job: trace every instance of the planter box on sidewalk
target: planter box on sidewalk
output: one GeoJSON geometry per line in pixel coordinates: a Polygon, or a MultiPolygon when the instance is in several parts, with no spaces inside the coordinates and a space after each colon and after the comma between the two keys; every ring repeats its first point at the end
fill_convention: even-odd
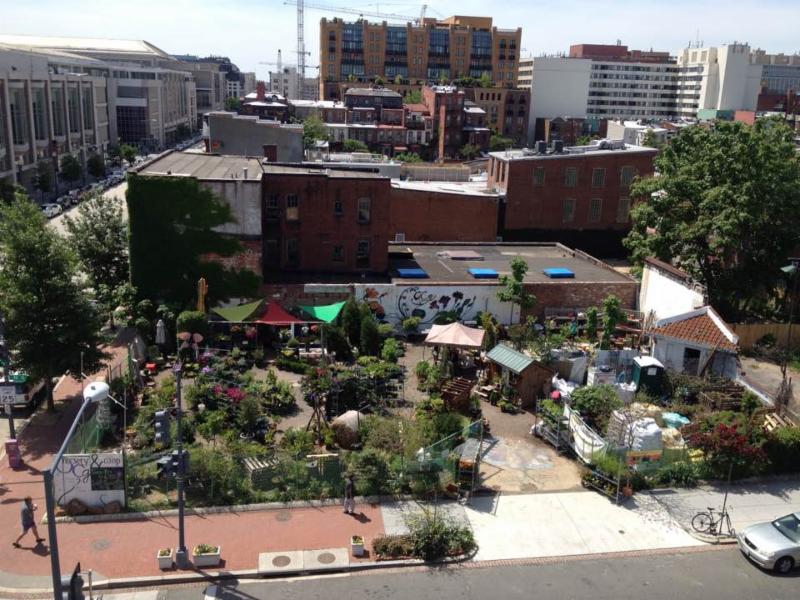
{"type": "Polygon", "coordinates": [[[221,547],[217,546],[216,552],[210,553],[202,553],[198,554],[193,551],[193,562],[195,567],[215,567],[219,565],[221,560],[221,547]]]}
{"type": "Polygon", "coordinates": [[[351,536],[351,543],[350,543],[352,555],[356,557],[360,557],[364,556],[364,541],[363,537],[359,536],[351,536]]]}
{"type": "Polygon", "coordinates": [[[173,565],[173,551],[170,547],[169,554],[165,556],[161,556],[160,551],[157,554],[157,558],[159,569],[164,570],[171,569],[173,565]]]}

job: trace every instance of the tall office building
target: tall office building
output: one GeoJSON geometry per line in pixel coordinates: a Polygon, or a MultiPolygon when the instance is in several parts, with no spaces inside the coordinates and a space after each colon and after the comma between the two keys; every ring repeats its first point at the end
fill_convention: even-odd
{"type": "Polygon", "coordinates": [[[390,25],[385,22],[371,23],[365,20],[346,22],[337,18],[330,20],[323,18],[320,23],[320,97],[324,99],[339,99],[338,83],[344,81],[369,82],[378,77],[392,81],[398,78],[414,82],[432,82],[449,81],[462,77],[479,78],[485,74],[491,78],[494,86],[515,87],[522,28],[502,29],[493,26],[491,17],[452,16],[442,20],[427,18],[418,24],[390,25]]]}
{"type": "Polygon", "coordinates": [[[301,85],[297,73],[297,68],[293,66],[285,66],[279,71],[269,71],[269,91],[278,93],[287,99],[310,100],[318,100],[319,86],[318,78],[314,77],[305,77],[301,85]]]}
{"type": "Polygon", "coordinates": [[[113,143],[122,142],[137,145],[144,151],[152,151],[172,144],[181,137],[182,131],[197,129],[197,103],[194,77],[180,61],[144,40],[126,40],[8,35],[0,35],[0,44],[34,52],[45,51],[52,55],[61,53],[93,59],[100,62],[107,81],[109,137],[113,143]]]}

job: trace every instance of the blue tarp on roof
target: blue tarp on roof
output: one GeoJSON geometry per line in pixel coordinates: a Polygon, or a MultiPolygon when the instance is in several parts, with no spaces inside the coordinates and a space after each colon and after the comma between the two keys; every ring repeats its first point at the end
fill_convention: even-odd
{"type": "Polygon", "coordinates": [[[575,274],[570,269],[564,268],[548,268],[543,270],[543,272],[547,277],[555,279],[570,278],[574,278],[575,274]]]}
{"type": "Polygon", "coordinates": [[[425,270],[421,268],[398,268],[397,271],[399,278],[416,279],[423,279],[429,277],[425,270]]]}
{"type": "Polygon", "coordinates": [[[494,269],[486,268],[469,268],[468,271],[474,278],[479,279],[498,279],[498,274],[494,269]]]}

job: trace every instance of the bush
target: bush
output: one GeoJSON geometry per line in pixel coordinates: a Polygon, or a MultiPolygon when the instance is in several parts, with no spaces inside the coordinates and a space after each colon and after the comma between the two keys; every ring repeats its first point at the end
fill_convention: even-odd
{"type": "Polygon", "coordinates": [[[326,349],[330,352],[334,352],[338,361],[348,362],[352,361],[353,357],[352,350],[348,341],[347,337],[343,328],[327,324],[323,326],[326,349]]]}
{"type": "Polygon", "coordinates": [[[197,311],[184,311],[178,315],[176,323],[176,331],[180,333],[181,332],[198,333],[204,336],[207,336],[207,318],[204,313],[197,311]]]}
{"type": "Polygon", "coordinates": [[[421,321],[420,317],[413,316],[407,318],[403,320],[401,325],[404,332],[408,334],[413,334],[417,332],[421,321]]]}
{"type": "Polygon", "coordinates": [[[354,473],[356,490],[358,495],[375,495],[391,491],[389,480],[388,455],[384,452],[373,448],[366,448],[361,451],[348,453],[346,462],[348,470],[354,473]]]}
{"type": "Polygon", "coordinates": [[[292,372],[303,375],[307,375],[313,368],[304,362],[279,355],[276,359],[276,367],[281,370],[292,372]]]}
{"type": "Polygon", "coordinates": [[[659,468],[652,477],[656,484],[669,487],[695,488],[699,478],[699,471],[696,465],[690,462],[681,461],[665,465],[659,468]]]}
{"type": "Polygon", "coordinates": [[[361,422],[360,437],[365,448],[369,448],[400,455],[403,451],[403,446],[400,434],[400,426],[402,422],[398,419],[384,417],[373,415],[369,415],[361,422]]]}
{"type": "Polygon", "coordinates": [[[471,552],[476,546],[473,533],[468,527],[458,524],[451,518],[423,509],[423,513],[409,516],[408,523],[414,556],[430,562],[447,556],[456,556],[471,552]]]}
{"type": "Polygon", "coordinates": [[[432,369],[432,365],[426,361],[421,361],[416,364],[415,370],[415,374],[417,378],[418,382],[417,388],[421,390],[426,389],[429,374],[432,369]]]}
{"type": "Polygon", "coordinates": [[[780,473],[795,472],[800,471],[800,427],[783,427],[772,432],[764,446],[772,471],[780,473]]]}
{"type": "Polygon", "coordinates": [[[385,535],[378,537],[373,540],[373,551],[375,555],[381,558],[405,558],[414,556],[414,546],[412,537],[408,534],[400,535],[385,535]]]}
{"type": "Polygon", "coordinates": [[[301,428],[288,428],[285,432],[283,437],[280,442],[280,447],[293,456],[309,454],[314,451],[314,436],[312,432],[301,428]]]}
{"type": "Polygon", "coordinates": [[[615,410],[620,409],[623,405],[613,386],[605,384],[592,386],[587,386],[576,389],[571,395],[572,408],[578,411],[588,422],[594,428],[599,432],[604,432],[611,414],[615,410]]]}
{"type": "Polygon", "coordinates": [[[381,353],[382,360],[393,363],[397,363],[400,355],[400,349],[397,341],[393,338],[388,338],[384,341],[381,353]]]}
{"type": "Polygon", "coordinates": [[[197,447],[190,449],[189,474],[191,479],[202,482],[202,487],[189,486],[189,494],[194,497],[209,505],[220,505],[243,504],[251,501],[251,492],[248,479],[241,465],[228,455],[208,448],[197,447]]]}
{"type": "Polygon", "coordinates": [[[381,339],[376,322],[370,315],[361,319],[360,330],[360,335],[359,350],[362,355],[376,356],[380,353],[381,345],[381,339]]]}

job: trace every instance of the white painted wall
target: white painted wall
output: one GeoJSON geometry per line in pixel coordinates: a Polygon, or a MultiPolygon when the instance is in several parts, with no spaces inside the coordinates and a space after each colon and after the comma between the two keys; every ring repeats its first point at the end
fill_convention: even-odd
{"type": "Polygon", "coordinates": [[[587,59],[538,57],[533,60],[533,67],[530,116],[529,123],[529,142],[532,142],[533,130],[537,118],[552,118],[563,116],[586,118],[590,74],[592,61],[587,59]]]}
{"type": "MultiPolygon", "coordinates": [[[[665,368],[683,372],[685,348],[691,348],[700,350],[699,366],[704,364],[710,351],[710,349],[677,340],[659,339],[654,341],[653,356],[663,364],[665,368]]],[[[734,380],[737,374],[736,356],[722,352],[717,352],[708,368],[711,373],[734,380]]],[[[697,373],[690,373],[696,376],[697,373]]]]}
{"type": "Polygon", "coordinates": [[[700,307],[704,304],[703,294],[687,284],[649,264],[645,263],[640,287],[639,304],[640,309],[646,317],[653,313],[653,321],[685,313],[700,307]]]}
{"type": "Polygon", "coordinates": [[[203,185],[211,190],[226,203],[230,206],[235,222],[218,227],[213,230],[221,233],[251,236],[261,236],[261,179],[233,179],[231,180],[209,181],[202,181],[203,185]]]}

